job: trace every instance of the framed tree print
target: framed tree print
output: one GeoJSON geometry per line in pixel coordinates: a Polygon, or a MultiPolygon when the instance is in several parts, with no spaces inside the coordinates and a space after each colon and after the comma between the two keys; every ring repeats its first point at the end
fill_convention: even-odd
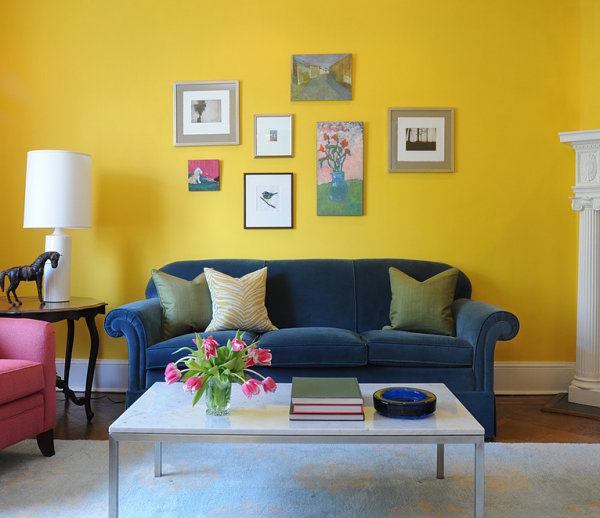
{"type": "Polygon", "coordinates": [[[284,229],[293,228],[293,173],[244,173],[244,229],[258,229],[277,228],[284,229]]]}
{"type": "Polygon", "coordinates": [[[178,82],[174,83],[173,97],[174,131],[174,146],[215,145],[234,145],[239,144],[239,81],[178,82]]]}
{"type": "Polygon", "coordinates": [[[388,172],[454,172],[454,137],[453,120],[454,112],[453,108],[388,108],[388,172]]]}

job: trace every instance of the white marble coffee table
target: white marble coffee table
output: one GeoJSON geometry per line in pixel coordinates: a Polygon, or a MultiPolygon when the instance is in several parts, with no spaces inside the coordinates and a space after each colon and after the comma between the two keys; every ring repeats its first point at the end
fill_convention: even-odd
{"type": "Polygon", "coordinates": [[[118,518],[119,441],[147,441],[155,443],[155,476],[161,476],[162,442],[188,442],[275,443],[366,443],[371,444],[400,443],[437,444],[437,478],[444,478],[444,444],[474,444],[474,514],[476,518],[484,517],[484,429],[443,384],[408,384],[432,392],[437,396],[437,408],[434,415],[423,419],[397,419],[381,416],[373,409],[372,394],[380,388],[404,385],[402,383],[360,384],[365,400],[365,421],[289,421],[289,409],[291,384],[279,384],[276,393],[261,394],[249,400],[242,394],[239,384],[233,386],[230,416],[209,416],[205,415],[204,398],[192,409],[190,395],[183,392],[181,384],[156,383],[147,391],[109,427],[109,518],[118,518]]]}

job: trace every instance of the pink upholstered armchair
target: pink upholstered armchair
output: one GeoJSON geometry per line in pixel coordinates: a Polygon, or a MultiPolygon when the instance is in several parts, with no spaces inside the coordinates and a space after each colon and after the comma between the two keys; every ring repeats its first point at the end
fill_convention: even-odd
{"type": "Polygon", "coordinates": [[[56,405],[55,334],[51,323],[28,319],[0,318],[0,450],[25,439],[36,437],[40,450],[45,457],[54,455],[53,433],[55,423],[56,405]]]}

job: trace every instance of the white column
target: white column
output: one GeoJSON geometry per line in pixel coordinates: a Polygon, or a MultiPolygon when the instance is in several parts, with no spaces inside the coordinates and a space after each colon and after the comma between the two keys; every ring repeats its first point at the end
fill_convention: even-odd
{"type": "Polygon", "coordinates": [[[575,194],[572,198],[572,209],[579,212],[579,244],[576,358],[576,368],[575,375],[569,388],[568,402],[600,407],[600,167],[600,130],[583,131],[559,133],[561,142],[571,145],[576,150],[576,185],[572,187],[575,194]]]}

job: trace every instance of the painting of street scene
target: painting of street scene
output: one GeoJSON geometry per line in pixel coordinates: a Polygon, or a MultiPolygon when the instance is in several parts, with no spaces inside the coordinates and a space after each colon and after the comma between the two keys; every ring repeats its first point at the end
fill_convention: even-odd
{"type": "Polygon", "coordinates": [[[352,54],[301,54],[292,56],[291,77],[291,101],[330,100],[352,100],[352,54]]]}

